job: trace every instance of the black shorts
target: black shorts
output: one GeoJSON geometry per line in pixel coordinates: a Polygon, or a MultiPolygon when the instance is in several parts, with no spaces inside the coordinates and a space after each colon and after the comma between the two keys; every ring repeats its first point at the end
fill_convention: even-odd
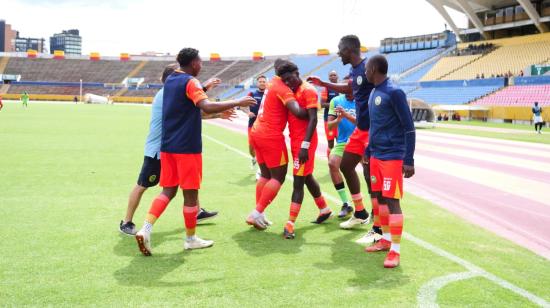
{"type": "Polygon", "coordinates": [[[144,156],[144,160],[141,171],[138,178],[137,184],[144,187],[151,187],[156,186],[159,182],[160,178],[161,166],[160,159],[148,157],[149,156],[144,156]]]}

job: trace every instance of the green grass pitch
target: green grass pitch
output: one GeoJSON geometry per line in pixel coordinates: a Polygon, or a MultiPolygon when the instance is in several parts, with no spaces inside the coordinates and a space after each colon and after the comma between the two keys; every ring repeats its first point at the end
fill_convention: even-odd
{"type": "MultiPolygon", "coordinates": [[[[255,182],[247,158],[209,139],[204,139],[204,181],[200,195],[201,205],[208,209],[221,211],[217,219],[198,226],[198,236],[216,241],[213,248],[197,251],[183,252],[182,195],[178,195],[157,223],[153,232],[153,257],[147,258],[140,254],[133,238],[118,233],[118,222],[124,216],[128,193],[136,180],[143,157],[143,144],[147,132],[150,109],[143,106],[45,105],[30,103],[28,110],[8,102],[0,113],[0,169],[2,176],[0,187],[0,232],[3,246],[0,261],[0,306],[7,306],[117,306],[265,307],[317,307],[414,306],[419,304],[419,294],[435,278],[468,271],[463,266],[408,239],[402,240],[402,266],[392,270],[382,268],[384,254],[366,254],[355,241],[367,230],[349,231],[339,230],[336,218],[320,226],[309,223],[318,213],[310,196],[306,197],[297,225],[295,240],[283,240],[282,227],[287,218],[292,184],[287,181],[276,200],[266,211],[275,225],[265,232],[258,232],[245,225],[244,219],[253,207],[255,182]]],[[[467,223],[433,204],[408,194],[404,199],[405,231],[549,302],[550,262],[491,233],[467,223]]],[[[535,303],[481,276],[448,284],[435,291],[428,291],[440,306],[535,307],[535,303]]],[[[247,152],[247,137],[204,122],[203,134],[247,152]]],[[[315,173],[325,193],[335,196],[325,162],[319,158],[315,173]]],[[[158,187],[147,191],[134,219],[139,228],[152,199],[159,191],[158,187]]],[[[330,201],[333,210],[340,206],[330,201]]]]}

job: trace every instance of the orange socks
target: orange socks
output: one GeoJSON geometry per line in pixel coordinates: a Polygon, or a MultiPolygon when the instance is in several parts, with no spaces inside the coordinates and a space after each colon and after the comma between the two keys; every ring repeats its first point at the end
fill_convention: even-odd
{"type": "Polygon", "coordinates": [[[294,223],[296,220],[299,214],[301,208],[301,204],[293,202],[292,202],[290,207],[289,220],[290,221],[294,223]]]}
{"type": "Polygon", "coordinates": [[[379,204],[379,217],[382,230],[383,234],[383,239],[384,239],[389,242],[391,242],[391,238],[389,224],[389,215],[390,217],[388,205],[384,204],[379,204]]]}
{"type": "Polygon", "coordinates": [[[278,181],[274,179],[269,179],[265,184],[262,190],[261,189],[261,194],[258,201],[256,205],[256,209],[259,213],[263,213],[264,211],[267,207],[274,199],[277,195],[281,187],[281,183],[278,181]]]}
{"type": "Polygon", "coordinates": [[[400,244],[402,235],[403,227],[403,220],[404,222],[403,214],[390,214],[389,217],[389,227],[391,235],[391,246],[390,250],[392,250],[398,253],[400,253],[400,244]]]}
{"type": "Polygon", "coordinates": [[[191,236],[195,234],[195,230],[197,223],[198,206],[194,205],[196,206],[184,206],[183,209],[183,213],[186,230],[187,236],[191,236]]]}
{"type": "Polygon", "coordinates": [[[363,201],[361,193],[360,193],[352,195],[353,204],[354,202],[355,212],[365,211],[364,210],[364,208],[363,201]]]}
{"type": "Polygon", "coordinates": [[[269,180],[269,179],[262,177],[261,177],[257,180],[256,189],[256,203],[258,203],[263,189],[265,185],[269,180]]]}

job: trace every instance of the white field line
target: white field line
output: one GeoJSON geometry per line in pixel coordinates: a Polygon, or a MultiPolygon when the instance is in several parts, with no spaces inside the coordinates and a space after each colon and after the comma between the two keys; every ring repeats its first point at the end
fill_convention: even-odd
{"type": "Polygon", "coordinates": [[[448,275],[437,277],[429,281],[421,286],[417,295],[417,302],[419,307],[427,307],[431,308],[440,306],[437,303],[437,295],[438,291],[447,285],[461,280],[465,280],[476,277],[479,277],[479,274],[471,271],[466,272],[454,273],[448,275]]]}
{"type": "MultiPolygon", "coordinates": [[[[416,237],[411,234],[404,232],[404,236],[411,241],[435,254],[441,256],[461,265],[473,273],[471,277],[457,279],[459,280],[471,278],[475,275],[482,276],[498,285],[519,295],[542,307],[550,307],[550,304],[543,299],[525,290],[478,267],[463,259],[429,243],[416,237]]],[[[236,153],[248,159],[250,155],[234,147],[207,135],[203,134],[203,137],[236,153]]],[[[437,296],[438,286],[440,284],[432,283],[433,279],[427,283],[434,287],[420,288],[427,295],[421,298],[430,299],[437,296]]],[[[327,198],[334,202],[339,202],[339,199],[325,193],[324,194],[327,198]]],[[[423,307],[426,305],[430,305],[430,302],[419,302],[418,304],[423,307]]],[[[293,178],[287,174],[287,178],[292,182],[293,178]]],[[[450,281],[445,284],[451,283],[450,281]]],[[[454,277],[460,277],[455,275],[454,277]]]]}

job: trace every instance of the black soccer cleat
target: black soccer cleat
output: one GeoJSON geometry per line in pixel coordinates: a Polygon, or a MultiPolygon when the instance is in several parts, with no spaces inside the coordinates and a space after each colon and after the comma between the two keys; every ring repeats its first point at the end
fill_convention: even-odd
{"type": "Polygon", "coordinates": [[[332,213],[332,211],[328,211],[328,212],[323,214],[319,214],[315,221],[312,221],[312,223],[319,224],[323,223],[325,221],[331,217],[332,213]]]}
{"type": "Polygon", "coordinates": [[[354,212],[353,207],[350,206],[346,203],[345,202],[342,206],[340,213],[338,214],[338,218],[340,219],[344,219],[348,217],[354,212]]]}
{"type": "Polygon", "coordinates": [[[197,221],[199,222],[210,219],[218,215],[218,212],[214,211],[210,212],[203,208],[201,208],[200,211],[197,216],[197,221]]]}
{"type": "Polygon", "coordinates": [[[130,221],[126,223],[125,223],[121,220],[119,227],[119,231],[124,234],[131,236],[133,236],[136,234],[135,225],[134,223],[130,221]]]}

